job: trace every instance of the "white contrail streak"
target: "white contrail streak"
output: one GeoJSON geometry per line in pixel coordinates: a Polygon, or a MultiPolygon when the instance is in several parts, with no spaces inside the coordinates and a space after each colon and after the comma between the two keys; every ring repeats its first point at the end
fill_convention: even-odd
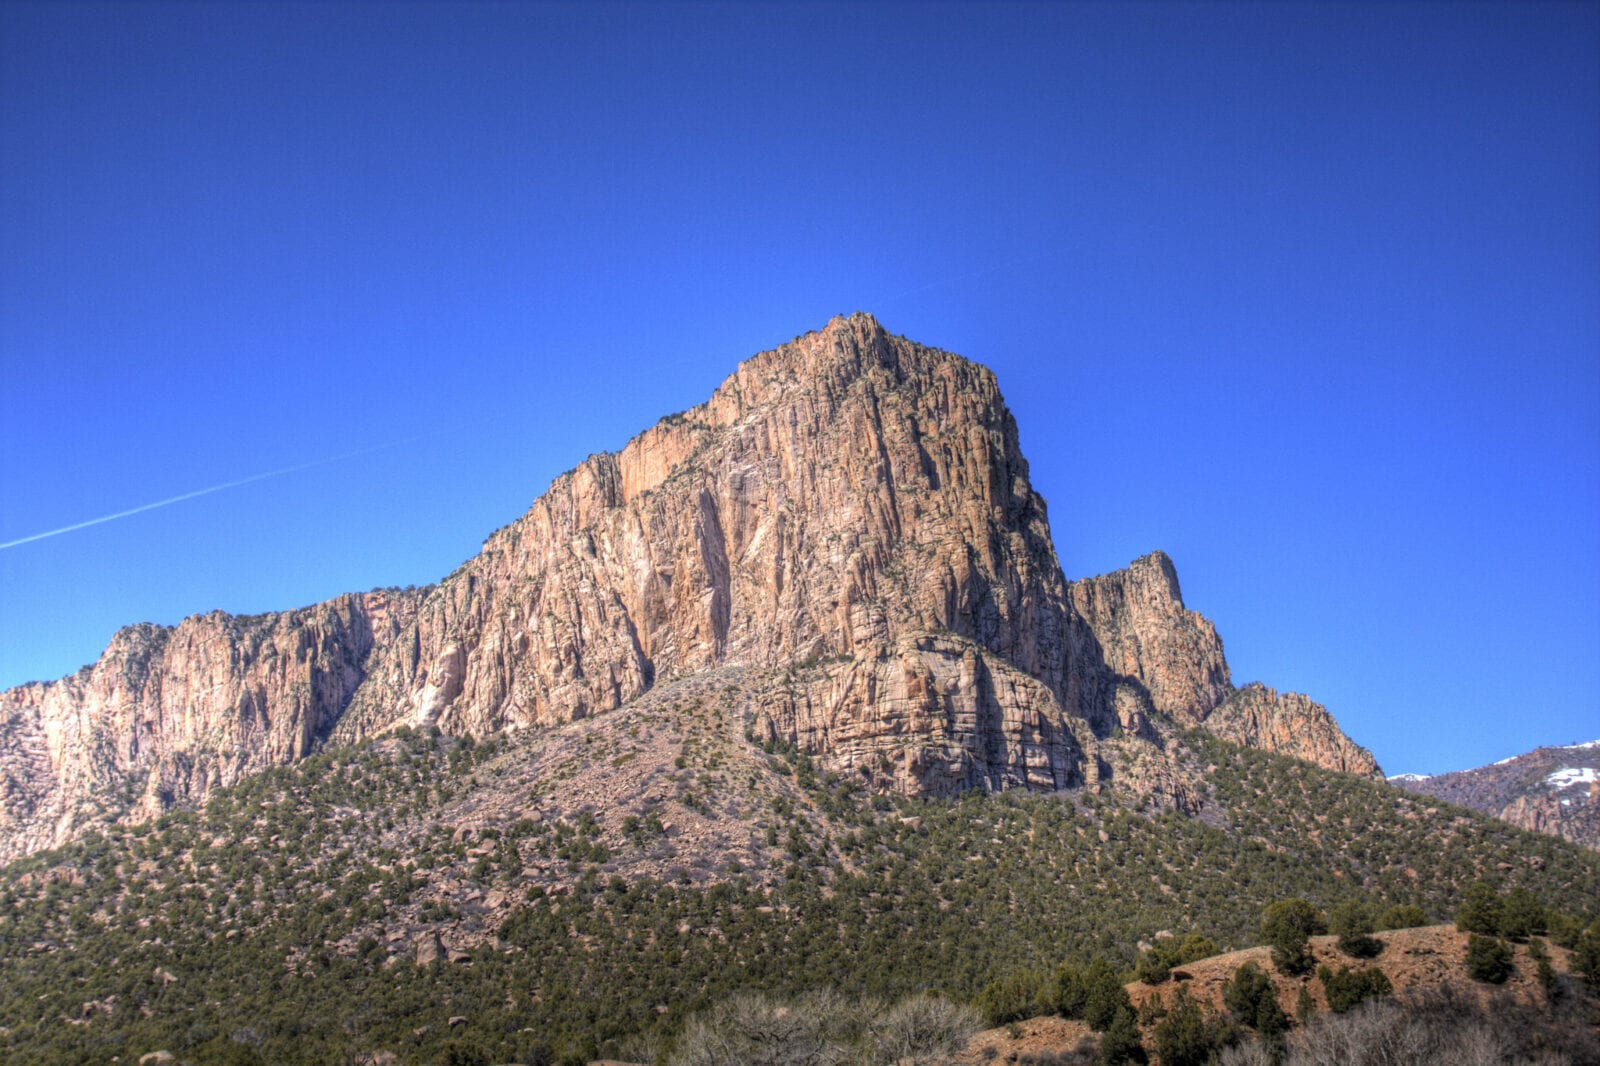
{"type": "Polygon", "coordinates": [[[258,474],[200,489],[63,527],[0,543],[1,550],[83,529],[225,490],[354,458],[412,442],[421,438],[413,437],[258,474]]]}
{"type": "Polygon", "coordinates": [[[896,301],[934,289],[958,283],[976,280],[997,273],[1050,258],[1050,253],[1042,253],[1008,261],[994,266],[968,273],[939,279],[909,290],[903,291],[884,298],[882,302],[896,301]]]}

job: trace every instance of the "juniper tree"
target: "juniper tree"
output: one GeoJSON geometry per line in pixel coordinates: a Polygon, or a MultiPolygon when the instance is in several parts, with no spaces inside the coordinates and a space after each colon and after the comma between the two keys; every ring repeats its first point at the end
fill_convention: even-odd
{"type": "Polygon", "coordinates": [[[1316,908],[1303,899],[1295,898],[1275,902],[1267,907],[1262,917],[1261,932],[1264,942],[1271,947],[1274,965],[1284,973],[1297,976],[1309,972],[1315,962],[1309,948],[1309,937],[1326,932],[1325,923],[1316,908]]]}

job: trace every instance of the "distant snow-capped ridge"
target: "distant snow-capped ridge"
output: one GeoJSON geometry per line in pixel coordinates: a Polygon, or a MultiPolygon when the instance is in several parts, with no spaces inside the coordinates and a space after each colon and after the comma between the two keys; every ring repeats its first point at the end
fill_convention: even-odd
{"type": "Polygon", "coordinates": [[[1499,760],[1489,765],[1496,766],[1506,765],[1515,762],[1535,753],[1540,750],[1559,751],[1575,751],[1600,748],[1600,740],[1587,741],[1566,745],[1549,745],[1542,749],[1537,749],[1533,752],[1523,753],[1499,760]]]}
{"type": "Polygon", "coordinates": [[[1567,744],[1546,744],[1527,752],[1480,767],[1432,775],[1405,773],[1386,778],[1392,786],[1465,806],[1499,818],[1520,828],[1560,837],[1600,851],[1600,740],[1567,744]]]}

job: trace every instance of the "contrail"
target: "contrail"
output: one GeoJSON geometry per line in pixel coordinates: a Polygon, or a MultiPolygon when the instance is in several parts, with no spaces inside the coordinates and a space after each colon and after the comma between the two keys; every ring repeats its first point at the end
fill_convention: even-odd
{"type": "Polygon", "coordinates": [[[196,490],[52,530],[1,543],[0,550],[6,549],[109,522],[192,499],[257,482],[351,459],[413,442],[428,434],[416,436],[262,473],[196,490]]]}

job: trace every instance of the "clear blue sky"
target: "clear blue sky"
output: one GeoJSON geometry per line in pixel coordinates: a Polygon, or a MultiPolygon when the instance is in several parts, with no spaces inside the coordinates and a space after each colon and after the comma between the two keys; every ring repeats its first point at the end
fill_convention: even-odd
{"type": "Polygon", "coordinates": [[[94,659],[119,624],[296,607],[356,588],[437,581],[575,462],[708,395],[739,359],[860,308],[897,332],[992,365],[1013,407],[1068,577],[1104,572],[1158,547],[1175,557],[1189,602],[1217,623],[1239,682],[1256,678],[1321,699],[1390,772],[1447,770],[1600,734],[1600,8],[1593,4],[1121,5],[32,5],[8,2],[0,16],[0,543],[267,472],[339,459],[0,551],[0,685],[61,676],[94,659]]]}

